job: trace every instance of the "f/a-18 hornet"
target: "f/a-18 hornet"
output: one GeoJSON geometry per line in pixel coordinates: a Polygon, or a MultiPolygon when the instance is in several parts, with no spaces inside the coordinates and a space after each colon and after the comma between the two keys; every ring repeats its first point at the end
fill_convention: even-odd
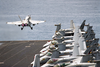
{"type": "Polygon", "coordinates": [[[24,27],[30,27],[32,31],[33,27],[31,27],[31,25],[35,26],[36,24],[45,22],[46,21],[41,21],[31,20],[31,17],[29,15],[27,16],[26,17],[24,20],[21,20],[20,15],[19,17],[21,21],[9,22],[6,23],[9,24],[14,24],[19,26],[23,26],[21,28],[22,31],[24,27]]]}

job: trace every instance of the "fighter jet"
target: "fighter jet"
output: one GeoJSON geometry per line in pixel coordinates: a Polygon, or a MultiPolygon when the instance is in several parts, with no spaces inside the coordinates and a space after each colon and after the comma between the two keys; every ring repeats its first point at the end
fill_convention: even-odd
{"type": "Polygon", "coordinates": [[[17,16],[20,18],[20,21],[11,22],[7,22],[7,24],[14,24],[19,26],[23,26],[21,28],[22,31],[24,27],[30,27],[32,31],[33,27],[31,27],[31,25],[35,26],[36,24],[45,22],[46,21],[41,21],[31,20],[31,16],[27,15],[29,16],[25,16],[27,17],[23,20],[19,17],[21,16],[17,16]]]}

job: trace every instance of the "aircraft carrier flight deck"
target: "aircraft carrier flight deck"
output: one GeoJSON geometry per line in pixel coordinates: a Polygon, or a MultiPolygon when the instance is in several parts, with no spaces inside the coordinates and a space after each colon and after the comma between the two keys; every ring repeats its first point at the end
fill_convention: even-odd
{"type": "Polygon", "coordinates": [[[34,55],[38,53],[39,53],[39,52],[42,48],[42,46],[48,41],[46,40],[35,40],[33,41],[0,41],[0,45],[1,43],[0,48],[0,67],[31,67],[30,63],[34,60],[34,55]]]}

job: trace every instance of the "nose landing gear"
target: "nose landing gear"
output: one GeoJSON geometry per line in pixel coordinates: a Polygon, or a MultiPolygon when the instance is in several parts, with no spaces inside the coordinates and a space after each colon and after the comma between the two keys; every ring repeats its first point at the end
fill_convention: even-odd
{"type": "Polygon", "coordinates": [[[33,30],[33,27],[31,27],[31,30],[33,30]]]}

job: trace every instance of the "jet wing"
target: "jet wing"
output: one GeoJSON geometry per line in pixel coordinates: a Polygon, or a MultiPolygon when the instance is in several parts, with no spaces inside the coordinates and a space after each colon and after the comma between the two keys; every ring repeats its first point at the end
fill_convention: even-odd
{"type": "Polygon", "coordinates": [[[36,24],[46,22],[44,21],[39,21],[33,20],[29,20],[32,24],[36,24]]]}
{"type": "Polygon", "coordinates": [[[12,24],[19,25],[23,23],[21,21],[18,21],[14,22],[7,22],[7,24],[12,24]]]}
{"type": "Polygon", "coordinates": [[[74,47],[74,45],[66,45],[67,49],[69,47],[74,47]]]}
{"type": "Polygon", "coordinates": [[[61,43],[73,43],[75,41],[73,40],[65,40],[61,43]]]}
{"type": "Polygon", "coordinates": [[[48,46],[51,44],[51,41],[47,42],[47,43],[43,45],[43,47],[47,47],[48,46]]]}
{"type": "Polygon", "coordinates": [[[95,63],[76,63],[74,64],[68,65],[67,67],[79,66],[93,66],[97,64],[95,63]]]}
{"type": "Polygon", "coordinates": [[[61,54],[64,53],[62,54],[71,53],[74,51],[72,50],[66,50],[64,51],[60,51],[61,54]]]}
{"type": "Polygon", "coordinates": [[[43,52],[49,49],[49,46],[48,46],[44,48],[39,52],[43,52]]]}
{"type": "Polygon", "coordinates": [[[66,50],[64,51],[60,51],[60,56],[65,55],[67,55],[73,53],[73,50],[66,50]]]}

